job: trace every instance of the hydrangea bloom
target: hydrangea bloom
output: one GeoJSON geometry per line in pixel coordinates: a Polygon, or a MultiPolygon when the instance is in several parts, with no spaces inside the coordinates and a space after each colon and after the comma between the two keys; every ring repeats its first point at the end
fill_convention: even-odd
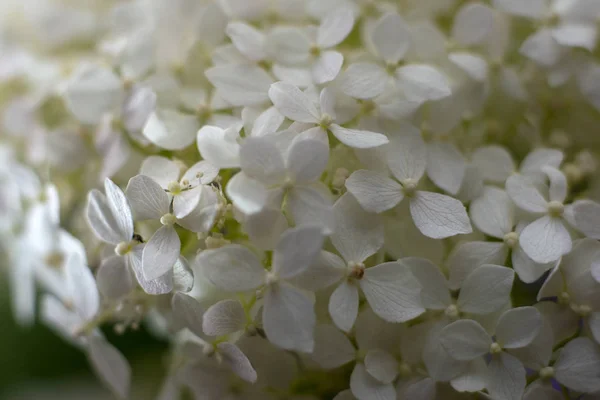
{"type": "Polygon", "coordinates": [[[390,0],[152,0],[88,2],[45,0],[27,8],[8,0],[0,18],[0,232],[15,317],[24,329],[39,320],[87,355],[92,369],[119,399],[130,398],[132,369],[124,355],[101,333],[108,325],[123,335],[145,323],[170,344],[164,382],[156,400],[268,399],[419,400],[488,398],[494,400],[593,399],[600,395],[600,152],[596,129],[600,125],[599,0],[394,1],[390,0]]]}

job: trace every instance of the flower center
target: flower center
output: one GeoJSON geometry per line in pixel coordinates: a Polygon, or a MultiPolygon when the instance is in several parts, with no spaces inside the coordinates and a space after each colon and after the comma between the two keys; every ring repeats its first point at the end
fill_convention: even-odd
{"type": "Polygon", "coordinates": [[[349,262],[347,266],[348,270],[348,275],[350,278],[357,279],[359,280],[363,278],[365,271],[365,266],[363,263],[359,262],[349,262]]]}
{"type": "Polygon", "coordinates": [[[315,44],[314,44],[310,46],[309,52],[312,56],[317,57],[321,54],[321,50],[319,46],[315,44]]]}
{"type": "Polygon", "coordinates": [[[175,182],[170,182],[167,187],[167,190],[174,195],[176,195],[180,194],[183,188],[181,184],[178,182],[173,181],[175,182]]]}
{"type": "Polygon", "coordinates": [[[501,352],[502,350],[501,346],[497,343],[495,342],[491,344],[490,349],[490,353],[493,354],[497,354],[501,352]]]}
{"type": "Polygon", "coordinates": [[[324,113],[321,117],[319,124],[323,129],[328,129],[330,125],[331,125],[333,121],[333,117],[328,114],[324,113]]]}
{"type": "Polygon", "coordinates": [[[505,234],[503,239],[505,244],[510,248],[514,248],[515,246],[518,242],[519,237],[517,233],[515,232],[510,232],[510,233],[505,234]]]}
{"type": "Polygon", "coordinates": [[[416,180],[412,179],[407,179],[401,182],[403,189],[404,195],[408,197],[413,197],[416,191],[417,186],[418,182],[416,180]]]}
{"type": "Polygon", "coordinates": [[[53,251],[46,255],[45,260],[46,265],[47,265],[53,268],[58,269],[63,266],[64,260],[65,258],[63,253],[59,251],[53,251]]]}
{"type": "Polygon", "coordinates": [[[412,369],[410,365],[405,362],[401,362],[399,366],[399,375],[403,377],[408,377],[412,375],[412,369]]]}
{"type": "Polygon", "coordinates": [[[115,248],[115,253],[119,256],[123,256],[130,252],[132,250],[133,246],[132,242],[130,241],[128,242],[120,242],[115,248]]]}
{"type": "Polygon", "coordinates": [[[161,225],[169,226],[174,225],[177,219],[173,214],[169,213],[168,213],[164,215],[160,218],[161,225]]]}
{"type": "Polygon", "coordinates": [[[551,216],[555,217],[559,217],[563,215],[564,211],[564,205],[560,202],[556,201],[552,201],[547,205],[548,212],[551,216]]]}
{"type": "Polygon", "coordinates": [[[550,379],[554,377],[554,371],[553,367],[548,366],[543,368],[539,371],[539,374],[542,379],[550,379]]]}
{"type": "Polygon", "coordinates": [[[451,318],[457,318],[459,315],[459,311],[457,306],[453,304],[447,307],[444,313],[445,313],[445,315],[451,318]]]}

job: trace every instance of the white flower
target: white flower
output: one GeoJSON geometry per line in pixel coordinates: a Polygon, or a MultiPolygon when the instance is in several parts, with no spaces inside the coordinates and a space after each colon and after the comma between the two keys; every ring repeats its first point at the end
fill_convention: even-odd
{"type": "Polygon", "coordinates": [[[326,232],[331,231],[331,201],[328,188],[318,181],[327,164],[329,153],[328,145],[319,140],[298,137],[284,154],[271,142],[270,137],[251,137],[244,140],[240,150],[240,162],[243,171],[235,175],[227,185],[227,192],[236,207],[246,214],[253,214],[269,206],[280,210],[285,204],[285,210],[296,225],[309,224],[323,226],[326,232]]]}
{"type": "Polygon", "coordinates": [[[534,261],[538,263],[548,263],[556,260],[571,250],[572,246],[572,240],[564,222],[563,216],[565,207],[564,202],[567,195],[567,184],[566,177],[558,170],[552,167],[546,166],[541,169],[547,176],[550,182],[547,200],[527,177],[516,175],[511,176],[506,183],[506,189],[508,194],[518,207],[525,211],[542,216],[525,227],[519,236],[519,243],[527,255],[534,261]]]}
{"type": "Polygon", "coordinates": [[[430,100],[438,100],[451,95],[450,86],[445,76],[434,67],[427,64],[413,64],[401,65],[411,46],[411,36],[410,29],[399,14],[388,13],[383,15],[371,30],[370,38],[380,65],[373,63],[359,63],[351,65],[342,77],[341,90],[350,96],[362,99],[369,99],[377,96],[385,90],[387,81],[391,80],[403,90],[403,94],[408,100],[421,103],[430,100]]]}
{"type": "Polygon", "coordinates": [[[305,275],[299,277],[299,284],[313,288],[322,288],[340,282],[329,299],[329,313],[337,327],[347,332],[353,327],[358,313],[360,287],[374,312],[386,321],[395,322],[405,322],[425,312],[420,300],[420,287],[407,266],[400,261],[383,263],[366,269],[365,260],[379,250],[383,243],[383,227],[378,216],[364,212],[350,194],[345,194],[335,203],[333,211],[335,223],[331,239],[332,243],[342,258],[332,253],[324,252],[314,266],[308,269],[305,275]]]}
{"type": "Polygon", "coordinates": [[[542,316],[534,307],[522,307],[509,310],[502,314],[496,326],[494,339],[476,322],[472,320],[463,320],[457,321],[445,327],[440,334],[441,345],[448,351],[450,355],[459,360],[472,360],[491,353],[491,360],[487,367],[486,387],[491,396],[500,400],[516,400],[521,399],[526,383],[524,366],[519,359],[509,353],[513,349],[520,349],[530,344],[540,331],[542,324],[542,316]]]}
{"type": "Polygon", "coordinates": [[[472,228],[464,206],[457,200],[448,196],[431,192],[416,190],[419,182],[424,174],[427,160],[425,154],[425,146],[418,133],[413,130],[409,130],[391,139],[391,143],[387,147],[387,163],[390,170],[397,181],[388,178],[386,174],[367,170],[360,170],[353,173],[346,182],[346,186],[365,210],[380,213],[394,207],[407,197],[409,201],[411,214],[415,224],[424,235],[437,239],[471,232],[472,228]]]}
{"type": "MultiPolygon", "coordinates": [[[[181,240],[174,227],[175,223],[195,232],[206,232],[212,227],[219,209],[217,197],[213,189],[199,184],[197,189],[189,190],[193,192],[190,197],[177,195],[172,198],[155,180],[145,175],[138,175],[130,179],[126,191],[127,199],[130,203],[136,220],[158,220],[163,226],[157,230],[143,248],[141,267],[145,279],[151,281],[159,278],[170,272],[180,255],[181,240]]],[[[161,170],[164,175],[160,176],[151,170],[157,166],[157,161],[163,163],[167,160],[152,159],[151,163],[146,164],[149,173],[153,173],[163,184],[169,181],[169,189],[176,191],[181,191],[181,185],[175,181],[169,180],[174,177],[169,175],[178,171],[161,170]]],[[[196,171],[210,171],[211,167],[206,168],[206,164],[202,164],[196,169],[192,167],[188,181],[199,179],[196,171]]],[[[127,254],[128,245],[125,245],[125,254],[127,254]]]]}
{"type": "Polygon", "coordinates": [[[336,106],[335,94],[331,88],[323,89],[320,94],[319,101],[319,107],[303,92],[295,86],[284,82],[278,82],[270,86],[269,92],[269,96],[271,100],[280,113],[291,120],[303,123],[318,125],[318,129],[323,137],[328,130],[341,142],[353,148],[368,148],[377,147],[382,145],[388,143],[388,139],[383,134],[361,130],[348,129],[334,123],[336,119],[335,104],[336,106]]]}
{"type": "Polygon", "coordinates": [[[515,213],[513,204],[505,191],[492,187],[486,187],[482,195],[471,204],[470,213],[474,225],[484,233],[492,237],[503,240],[503,243],[486,243],[492,252],[491,246],[497,246],[504,256],[498,256],[505,259],[510,251],[512,264],[520,279],[527,283],[533,282],[542,276],[545,272],[553,267],[553,263],[537,264],[525,253],[520,244],[519,236],[525,224],[514,225],[515,213]]]}
{"type": "Polygon", "coordinates": [[[332,50],[345,39],[352,30],[354,23],[354,16],[352,10],[345,7],[339,7],[329,13],[321,20],[316,32],[309,30],[304,31],[297,29],[286,29],[274,30],[269,36],[268,40],[275,59],[285,65],[303,67],[307,63],[314,84],[320,85],[334,80],[340,71],[345,57],[340,52],[332,50]]]}
{"type": "Polygon", "coordinates": [[[315,323],[315,316],[311,299],[304,293],[288,283],[289,280],[301,273],[311,264],[321,248],[323,240],[320,228],[312,226],[291,228],[283,234],[273,254],[273,265],[270,271],[265,270],[256,256],[248,249],[239,245],[230,245],[214,250],[205,250],[198,256],[197,261],[210,281],[218,287],[228,292],[242,292],[262,288],[264,299],[262,319],[266,335],[271,342],[284,349],[292,349],[304,352],[311,352],[314,346],[313,331],[315,323]]]}

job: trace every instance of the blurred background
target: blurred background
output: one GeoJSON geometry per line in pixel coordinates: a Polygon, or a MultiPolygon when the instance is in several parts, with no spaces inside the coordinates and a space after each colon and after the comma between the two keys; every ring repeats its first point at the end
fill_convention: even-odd
{"type": "MultiPolygon", "coordinates": [[[[0,400],[114,400],[115,398],[94,376],[84,354],[68,344],[43,325],[37,324],[30,328],[22,328],[17,325],[12,316],[7,280],[5,274],[0,275],[0,400]]],[[[131,363],[133,375],[132,400],[152,400],[161,386],[164,370],[161,363],[166,355],[167,344],[157,340],[142,328],[136,332],[129,332],[122,336],[117,336],[110,330],[104,330],[111,342],[121,350],[131,363]]]]}

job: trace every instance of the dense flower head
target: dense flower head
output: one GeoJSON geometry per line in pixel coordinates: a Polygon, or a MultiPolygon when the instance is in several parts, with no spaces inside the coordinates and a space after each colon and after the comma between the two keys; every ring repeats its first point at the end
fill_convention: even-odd
{"type": "Polygon", "coordinates": [[[600,0],[164,0],[90,1],[44,0],[24,7],[7,0],[0,26],[0,235],[16,320],[25,327],[39,320],[86,353],[97,376],[120,398],[129,398],[132,372],[127,360],[99,329],[111,325],[119,335],[145,324],[171,344],[165,381],[157,400],[179,400],[185,391],[197,400],[248,399],[421,400],[487,398],[495,400],[590,399],[600,395],[600,64],[600,0]]]}

